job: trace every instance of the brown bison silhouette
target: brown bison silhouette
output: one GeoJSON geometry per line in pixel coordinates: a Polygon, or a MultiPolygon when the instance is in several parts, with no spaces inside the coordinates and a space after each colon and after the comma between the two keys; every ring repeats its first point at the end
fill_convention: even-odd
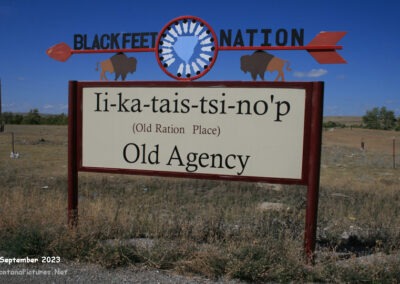
{"type": "Polygon", "coordinates": [[[136,70],[137,60],[133,57],[128,57],[123,53],[117,53],[110,58],[99,63],[97,63],[97,72],[100,64],[101,69],[100,80],[108,80],[105,74],[107,72],[111,73],[115,73],[115,80],[116,82],[121,75],[121,80],[124,81],[128,73],[134,73],[136,70]]]}
{"type": "Polygon", "coordinates": [[[286,60],[283,60],[268,53],[264,51],[258,50],[260,51],[256,51],[251,55],[245,55],[241,57],[241,70],[245,73],[250,72],[252,79],[256,80],[258,75],[264,81],[264,77],[265,71],[270,71],[271,73],[278,70],[278,74],[274,81],[279,81],[280,78],[282,82],[285,81],[284,74],[283,70],[286,63],[287,63],[286,70],[291,71],[289,67],[290,63],[286,60]]]}

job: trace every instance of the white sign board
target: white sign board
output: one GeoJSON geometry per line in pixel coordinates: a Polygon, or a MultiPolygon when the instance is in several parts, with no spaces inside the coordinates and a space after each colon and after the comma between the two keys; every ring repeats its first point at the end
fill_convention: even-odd
{"type": "Polygon", "coordinates": [[[220,86],[211,84],[197,84],[187,85],[177,84],[145,85],[135,82],[134,86],[90,86],[83,86],[81,94],[81,168],[86,169],[98,169],[136,171],[140,173],[161,172],[176,175],[205,175],[232,176],[300,180],[303,176],[303,164],[306,112],[306,89],[301,87],[267,87],[255,84],[250,87],[239,85],[220,86]]]}

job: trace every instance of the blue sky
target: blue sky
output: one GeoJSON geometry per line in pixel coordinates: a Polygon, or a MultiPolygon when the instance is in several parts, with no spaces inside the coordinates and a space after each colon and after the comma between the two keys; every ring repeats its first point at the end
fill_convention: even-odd
{"type": "MultiPolygon", "coordinates": [[[[46,50],[57,43],[64,42],[73,47],[73,34],[85,34],[89,35],[124,32],[159,32],[171,19],[185,15],[192,15],[204,19],[218,35],[221,29],[243,30],[268,28],[273,29],[304,29],[304,44],[308,43],[321,31],[346,31],[347,35],[338,43],[344,49],[338,51],[348,64],[319,64],[305,51],[275,51],[271,53],[290,62],[292,71],[285,73],[286,81],[325,81],[325,94],[324,115],[364,115],[365,111],[376,106],[384,106],[400,115],[399,69],[400,25],[400,1],[357,1],[353,0],[317,1],[219,1],[104,1],[71,0],[67,1],[31,0],[0,0],[0,29],[1,35],[0,70],[3,98],[3,111],[25,112],[36,107],[42,113],[67,113],[68,80],[95,81],[100,79],[100,73],[96,69],[96,63],[109,58],[112,54],[74,54],[65,62],[55,61],[46,55],[46,50]]],[[[220,51],[211,71],[198,80],[251,80],[250,75],[240,71],[240,57],[252,51],[220,51]]],[[[127,76],[127,80],[173,80],[160,69],[154,53],[129,53],[138,60],[137,72],[127,76]]],[[[266,80],[272,81],[277,74],[266,74],[266,80]]]]}

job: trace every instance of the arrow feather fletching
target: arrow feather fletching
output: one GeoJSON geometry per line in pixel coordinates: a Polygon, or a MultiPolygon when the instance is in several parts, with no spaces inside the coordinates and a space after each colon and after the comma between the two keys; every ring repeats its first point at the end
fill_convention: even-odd
{"type": "Polygon", "coordinates": [[[325,47],[337,45],[335,44],[342,39],[347,32],[321,32],[315,36],[313,40],[306,46],[312,47],[314,49],[309,49],[307,50],[310,54],[318,63],[323,64],[340,64],[347,63],[336,51],[335,49],[326,49],[325,47]],[[316,47],[321,47],[321,49],[316,49],[316,47]]]}

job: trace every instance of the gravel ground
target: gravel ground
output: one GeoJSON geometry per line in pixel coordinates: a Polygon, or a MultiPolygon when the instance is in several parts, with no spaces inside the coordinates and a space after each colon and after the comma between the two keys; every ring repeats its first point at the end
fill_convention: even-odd
{"type": "Polygon", "coordinates": [[[199,277],[191,277],[176,275],[171,272],[147,269],[135,267],[129,267],[114,269],[106,269],[98,265],[77,263],[61,263],[57,264],[0,264],[0,283],[67,283],[159,283],[178,283],[193,284],[200,283],[209,284],[222,283],[237,284],[242,282],[231,280],[222,280],[215,281],[199,277]]]}

